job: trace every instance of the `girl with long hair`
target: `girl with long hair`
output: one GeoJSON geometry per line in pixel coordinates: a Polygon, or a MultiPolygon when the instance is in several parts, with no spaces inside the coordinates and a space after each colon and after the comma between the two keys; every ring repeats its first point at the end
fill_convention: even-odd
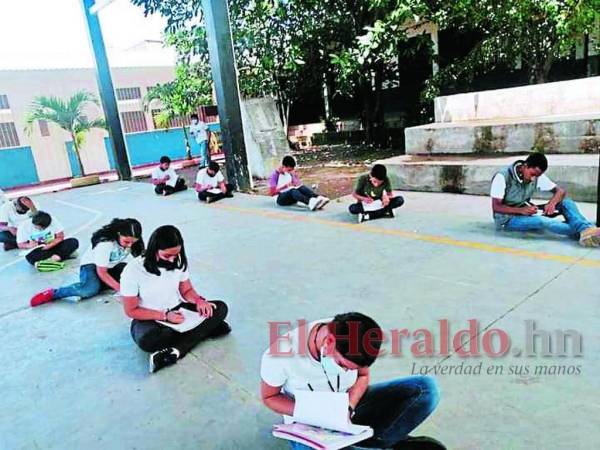
{"type": "Polygon", "coordinates": [[[137,258],[126,266],[121,278],[121,293],[125,314],[132,319],[131,326],[131,335],[136,344],[143,350],[150,353],[149,360],[149,369],[151,373],[173,364],[182,358],[200,342],[207,338],[228,334],[232,330],[225,321],[228,311],[227,305],[221,301],[209,301],[195,291],[190,280],[184,242],[180,232],[175,226],[167,225],[156,229],[151,236],[144,257],[137,258]]]}
{"type": "Polygon", "coordinates": [[[116,218],[92,234],[91,246],[82,256],[80,266],[80,280],[76,283],[55,289],[47,289],[33,296],[30,302],[33,307],[59,299],[68,298],[78,300],[94,296],[104,289],[112,289],[118,293],[120,289],[120,276],[126,264],[126,260],[130,255],[134,257],[140,256],[144,250],[144,243],[142,237],[142,227],[139,221],[131,218],[123,219],[116,218]]]}

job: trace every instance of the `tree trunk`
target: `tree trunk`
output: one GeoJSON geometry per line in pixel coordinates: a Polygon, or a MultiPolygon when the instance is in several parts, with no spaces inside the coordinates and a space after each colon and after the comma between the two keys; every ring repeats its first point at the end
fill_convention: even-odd
{"type": "Polygon", "coordinates": [[[184,137],[186,152],[186,159],[192,159],[191,147],[190,144],[187,130],[185,124],[184,124],[182,128],[183,128],[184,137]]]}
{"type": "Polygon", "coordinates": [[[86,175],[82,161],[80,156],[79,149],[78,145],[76,141],[76,137],[73,133],[72,135],[73,143],[73,150],[75,154],[79,168],[80,172],[80,176],[82,177],[86,175]]]}

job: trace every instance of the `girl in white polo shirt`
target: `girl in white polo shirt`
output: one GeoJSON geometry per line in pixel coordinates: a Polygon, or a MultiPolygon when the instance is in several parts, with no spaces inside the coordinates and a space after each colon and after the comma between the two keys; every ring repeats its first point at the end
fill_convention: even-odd
{"type": "Polygon", "coordinates": [[[30,302],[32,307],[58,299],[69,297],[79,299],[92,297],[105,289],[112,289],[118,292],[120,288],[119,280],[122,272],[130,255],[134,257],[141,255],[144,250],[144,243],[142,237],[142,227],[139,221],[129,218],[127,219],[115,219],[94,233],[91,239],[91,246],[82,256],[80,264],[80,280],[76,283],[55,289],[48,289],[33,296],[30,302]]]}
{"type": "Polygon", "coordinates": [[[144,257],[137,258],[125,267],[121,279],[121,294],[126,315],[131,318],[131,334],[133,339],[142,350],[151,353],[149,359],[149,369],[152,373],[175,363],[204,339],[228,334],[231,330],[228,324],[224,321],[228,311],[227,305],[221,301],[208,301],[196,292],[189,278],[188,265],[183,239],[179,230],[170,224],[157,228],[151,236],[144,257]]]}

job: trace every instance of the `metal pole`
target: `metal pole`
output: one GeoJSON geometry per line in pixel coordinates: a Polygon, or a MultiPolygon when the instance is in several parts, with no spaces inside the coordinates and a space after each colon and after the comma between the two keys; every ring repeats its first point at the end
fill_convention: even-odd
{"type": "Polygon", "coordinates": [[[217,104],[228,178],[240,191],[248,191],[251,187],[251,183],[244,140],[240,104],[239,90],[235,65],[227,2],[223,0],[202,0],[202,5],[207,34],[209,53],[213,80],[216,90],[217,104]]]}
{"type": "Polygon", "coordinates": [[[82,0],[83,7],[90,41],[93,52],[96,71],[96,76],[102,105],[106,118],[109,134],[116,163],[116,167],[118,175],[121,180],[131,180],[131,170],[124,137],[122,129],[109,66],[105,47],[99,20],[96,14],[90,12],[90,8],[95,7],[95,0],[82,0]]]}

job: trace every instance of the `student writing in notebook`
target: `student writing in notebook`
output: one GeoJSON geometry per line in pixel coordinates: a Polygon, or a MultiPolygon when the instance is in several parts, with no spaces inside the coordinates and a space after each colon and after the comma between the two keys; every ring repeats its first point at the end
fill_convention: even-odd
{"type": "MultiPolygon", "coordinates": [[[[315,321],[293,330],[282,339],[274,340],[263,355],[261,365],[261,395],[263,403],[274,412],[293,417],[295,407],[294,394],[299,391],[349,392],[349,417],[352,423],[370,426],[374,431],[374,436],[360,443],[361,447],[434,450],[445,448],[429,438],[412,438],[407,435],[428,417],[435,409],[439,400],[437,384],[433,378],[424,376],[411,376],[369,386],[370,367],[376,360],[382,341],[382,330],[373,319],[360,313],[353,312],[338,315],[331,319],[324,319],[315,321]]],[[[301,444],[291,443],[294,448],[307,448],[301,444]]]]}
{"type": "Polygon", "coordinates": [[[119,280],[129,255],[140,256],[144,250],[144,243],[142,239],[142,225],[135,219],[120,219],[116,218],[92,234],[91,245],[83,255],[80,262],[79,282],[54,289],[47,289],[33,296],[30,301],[32,307],[60,299],[67,298],[78,300],[94,296],[106,289],[111,289],[118,292],[120,288],[119,280]]]}
{"type": "Polygon", "coordinates": [[[403,197],[394,194],[390,181],[387,175],[387,170],[385,165],[377,164],[372,167],[370,173],[362,175],[357,179],[352,195],[358,202],[349,206],[349,212],[357,216],[359,222],[387,217],[393,218],[395,216],[393,210],[403,205],[404,201],[403,197]]]}
{"type": "Polygon", "coordinates": [[[233,186],[225,182],[225,179],[217,162],[211,161],[207,167],[199,170],[194,187],[198,194],[198,200],[209,203],[214,202],[226,197],[233,197],[233,186]]]}
{"type": "Polygon", "coordinates": [[[174,194],[172,193],[183,191],[187,189],[186,183],[184,179],[178,176],[173,167],[171,167],[171,159],[167,156],[162,156],[160,159],[160,163],[153,171],[151,177],[152,177],[152,181],[155,187],[155,193],[164,196],[174,194]]]}
{"type": "Polygon", "coordinates": [[[321,209],[329,202],[329,198],[319,195],[303,184],[295,171],[296,163],[295,159],[291,156],[287,155],[282,160],[281,166],[274,170],[269,179],[268,183],[271,196],[276,196],[276,201],[279,206],[290,206],[300,202],[305,205],[312,211],[321,209]]]}
{"type": "Polygon", "coordinates": [[[183,238],[179,230],[174,226],[166,225],[158,228],[151,235],[145,255],[131,262],[125,269],[121,278],[121,293],[125,314],[132,319],[130,329],[133,340],[143,350],[150,353],[149,360],[149,369],[151,373],[173,364],[182,358],[200,342],[208,338],[227,334],[232,330],[225,320],[228,310],[227,305],[221,301],[208,301],[195,290],[190,279],[183,238]],[[187,321],[192,322],[193,326],[188,330],[185,326],[187,321]]]}
{"type": "Polygon", "coordinates": [[[17,235],[17,243],[20,249],[29,250],[25,258],[30,264],[35,265],[40,262],[49,259],[54,262],[60,262],[71,257],[71,255],[79,248],[79,243],[77,239],[73,238],[65,238],[64,228],[60,222],[49,214],[43,211],[38,211],[32,218],[21,223],[18,228],[17,235]]]}

